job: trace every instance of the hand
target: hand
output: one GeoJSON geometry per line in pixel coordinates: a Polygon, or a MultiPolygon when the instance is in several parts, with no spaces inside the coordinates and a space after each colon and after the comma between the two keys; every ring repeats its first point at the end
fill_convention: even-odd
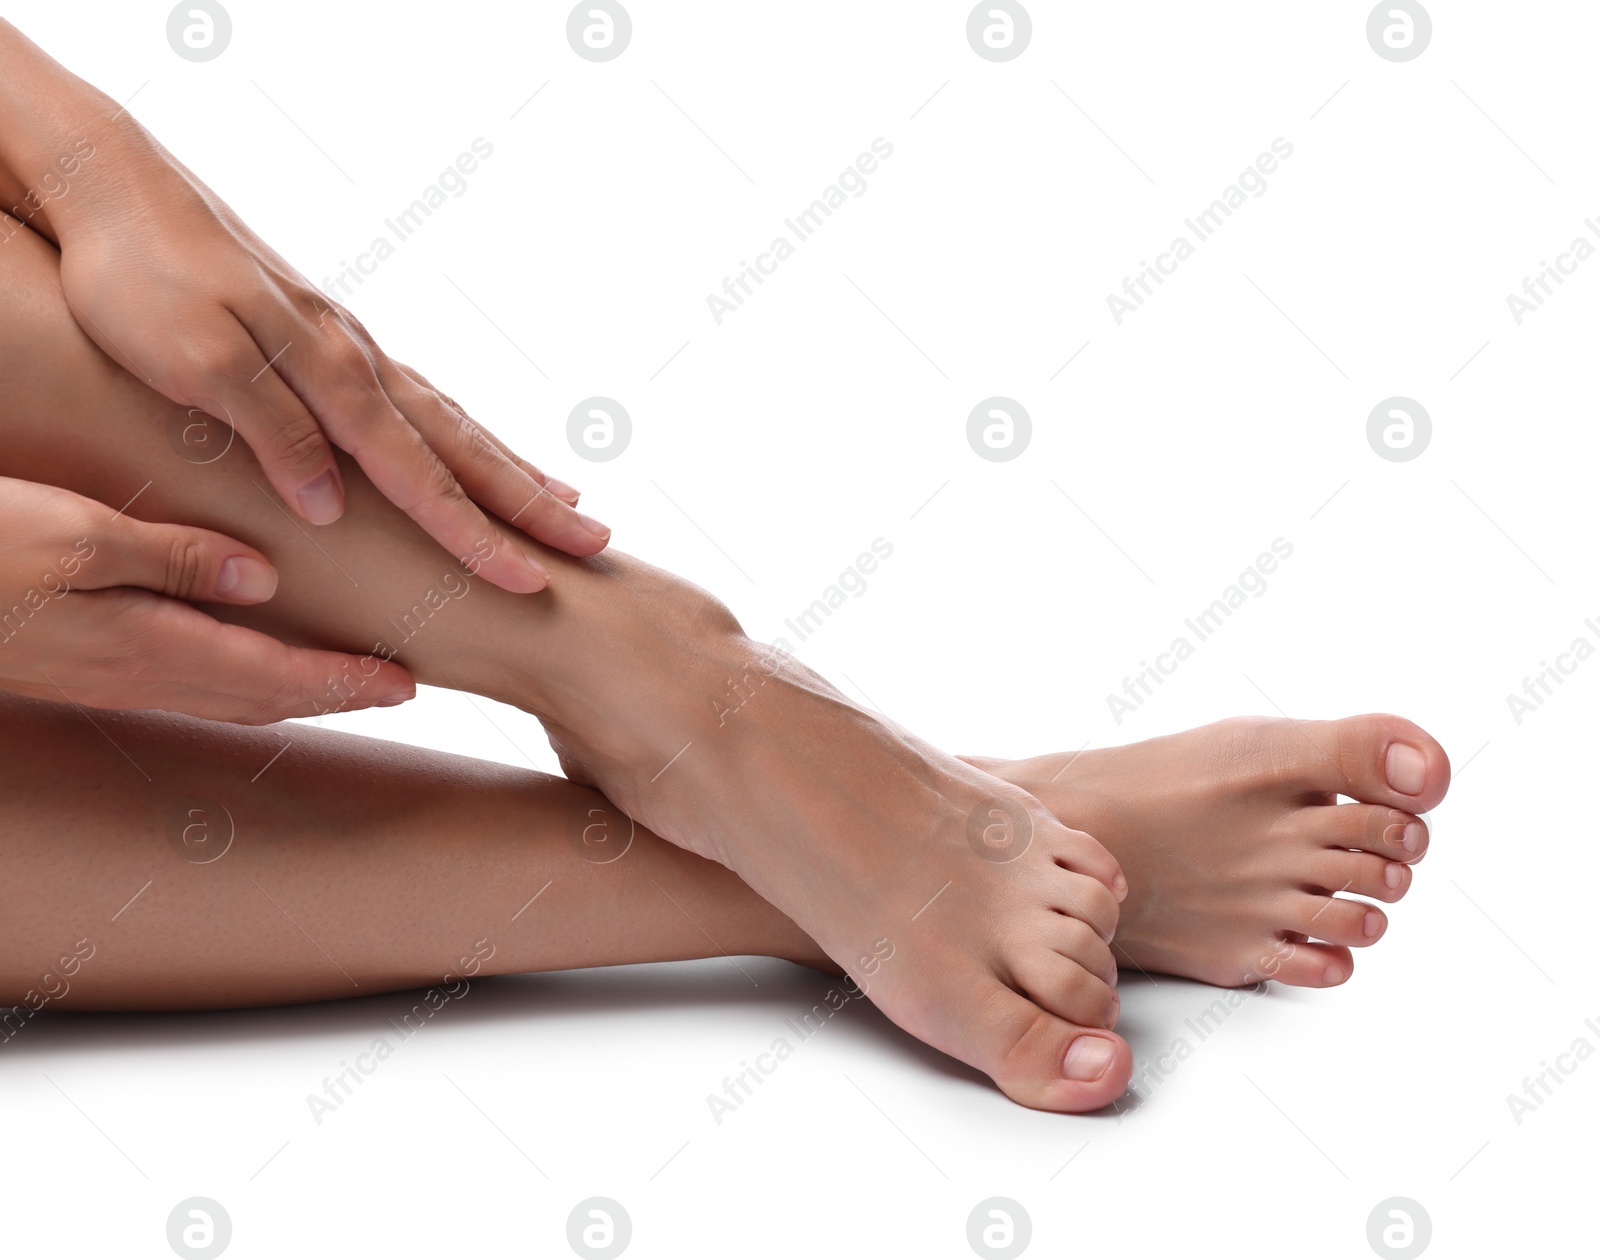
{"type": "Polygon", "coordinates": [[[269,600],[277,585],[276,571],[258,551],[207,529],[144,523],[70,491],[0,477],[0,637],[0,690],[103,709],[158,709],[256,726],[299,716],[401,703],[415,695],[415,683],[403,667],[373,658],[289,647],[264,634],[217,621],[183,600],[249,605],[269,600]]]}
{"type": "Polygon", "coordinates": [[[114,125],[96,117],[89,151],[77,150],[69,191],[49,205],[47,229],[61,246],[61,287],[80,326],[110,357],[177,403],[201,409],[233,426],[251,447],[270,482],[290,508],[315,525],[330,523],[344,511],[344,491],[330,443],[350,453],[379,490],[459,559],[482,552],[486,539],[496,544],[482,576],[507,590],[525,593],[543,589],[550,575],[533,554],[485,516],[484,508],[550,546],[581,557],[603,550],[609,529],[574,509],[578,493],[520,458],[421,377],[388,357],[354,316],[314,288],[125,113],[114,125]]]}

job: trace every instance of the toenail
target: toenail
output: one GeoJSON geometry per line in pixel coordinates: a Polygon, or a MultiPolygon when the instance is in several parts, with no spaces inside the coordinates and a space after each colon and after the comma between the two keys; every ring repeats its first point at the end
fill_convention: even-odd
{"type": "Polygon", "coordinates": [[[1414,854],[1419,851],[1425,833],[1422,824],[1414,822],[1406,825],[1402,839],[1402,848],[1409,854],[1414,854]]]}
{"type": "Polygon", "coordinates": [[[1418,749],[1402,743],[1395,743],[1390,746],[1386,758],[1386,777],[1390,787],[1397,792],[1407,795],[1415,795],[1421,792],[1424,784],[1426,769],[1425,757],[1418,749]]]}
{"type": "Polygon", "coordinates": [[[1324,976],[1324,982],[1329,985],[1336,985],[1342,982],[1344,978],[1344,974],[1342,968],[1335,964],[1331,964],[1325,969],[1324,976]]]}
{"type": "Polygon", "coordinates": [[[1384,882],[1386,887],[1392,890],[1399,888],[1404,876],[1404,867],[1397,863],[1387,863],[1384,870],[1384,882]]]}
{"type": "Polygon", "coordinates": [[[1382,916],[1376,911],[1370,910],[1364,915],[1363,928],[1365,936],[1370,939],[1374,939],[1380,934],[1383,924],[1382,916]]]}
{"type": "Polygon", "coordinates": [[[1099,1079],[1111,1065],[1116,1053],[1115,1045],[1108,1039],[1090,1034],[1079,1035],[1070,1046],[1064,1060],[1065,1075],[1069,1079],[1080,1081],[1093,1081],[1099,1079]]]}

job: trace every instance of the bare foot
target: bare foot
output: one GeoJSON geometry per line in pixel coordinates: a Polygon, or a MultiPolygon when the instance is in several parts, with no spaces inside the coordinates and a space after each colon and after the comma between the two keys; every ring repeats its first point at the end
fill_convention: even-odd
{"type": "Polygon", "coordinates": [[[665,838],[728,866],[814,938],[892,1020],[922,1040],[990,1075],[1009,1097],[1032,1108],[1077,1112],[1100,1108],[1123,1094],[1133,1063],[1126,1043],[1110,1031],[1120,1008],[1109,942],[1127,886],[1115,861],[1091,836],[1068,828],[1025,792],[929,746],[855,705],[808,669],[744,638],[702,607],[694,624],[676,624],[667,610],[606,628],[607,674],[575,704],[539,712],[570,775],[599,787],[621,808],[665,838]]]}
{"type": "Polygon", "coordinates": [[[1329,721],[1239,718],[1128,746],[1007,762],[976,758],[971,762],[1025,789],[1063,819],[1094,834],[1118,859],[1130,884],[1113,949],[1119,961],[1230,987],[1269,978],[1295,985],[1319,987],[1341,984],[1354,972],[1350,948],[1375,944],[1387,927],[1385,912],[1345,893],[1395,902],[1405,894],[1428,844],[1427,826],[1416,817],[1442,801],[1451,776],[1443,747],[1416,726],[1396,716],[1372,715],[1329,721]]]}

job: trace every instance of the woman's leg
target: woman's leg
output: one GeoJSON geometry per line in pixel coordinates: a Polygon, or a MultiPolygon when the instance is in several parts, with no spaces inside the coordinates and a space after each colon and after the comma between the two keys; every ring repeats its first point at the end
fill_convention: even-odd
{"type": "Polygon", "coordinates": [[[657,839],[592,790],[540,774],[305,726],[246,729],[172,715],[96,713],[93,724],[70,706],[0,695],[0,868],[6,872],[7,907],[0,919],[0,1005],[25,1008],[0,1019],[3,1038],[35,1007],[150,1010],[284,1003],[451,984],[483,975],[736,954],[762,954],[824,964],[816,945],[726,868],[657,839]]]}
{"type": "MultiPolygon", "coordinates": [[[[239,619],[296,642],[396,654],[422,681],[471,689],[521,706],[543,719],[568,764],[664,839],[720,861],[803,927],[848,972],[873,971],[872,996],[888,1016],[925,1041],[989,1073],[1013,1099],[1050,1110],[1081,1110],[1105,1105],[1122,1091],[1132,1067],[1127,1045],[1108,1031],[1118,1013],[1109,940],[1125,885],[1112,857],[1088,836],[1067,829],[1028,793],[944,754],[855,705],[810,671],[747,640],[726,608],[692,585],[616,553],[583,562],[547,553],[554,578],[548,592],[522,598],[474,581],[346,461],[349,508],[342,521],[311,533],[286,515],[241,444],[203,465],[182,438],[193,419],[111,363],[78,329],[55,282],[57,256],[48,243],[19,232],[0,251],[0,314],[9,326],[0,354],[0,473],[64,486],[145,518],[209,526],[258,546],[280,569],[276,598],[239,619]]],[[[362,680],[350,677],[330,685],[328,708],[362,680]]]]}

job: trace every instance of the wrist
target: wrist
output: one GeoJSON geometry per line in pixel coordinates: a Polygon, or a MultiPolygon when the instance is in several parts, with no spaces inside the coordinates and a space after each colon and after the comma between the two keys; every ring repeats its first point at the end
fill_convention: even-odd
{"type": "Polygon", "coordinates": [[[98,213],[94,208],[125,187],[123,172],[140,155],[155,151],[155,141],[117,101],[70,72],[7,24],[0,22],[0,209],[60,246],[62,236],[98,213]]]}
{"type": "Polygon", "coordinates": [[[86,180],[112,133],[138,127],[117,103],[62,67],[6,24],[0,22],[0,209],[46,237],[58,241],[63,209],[86,180]]]}

